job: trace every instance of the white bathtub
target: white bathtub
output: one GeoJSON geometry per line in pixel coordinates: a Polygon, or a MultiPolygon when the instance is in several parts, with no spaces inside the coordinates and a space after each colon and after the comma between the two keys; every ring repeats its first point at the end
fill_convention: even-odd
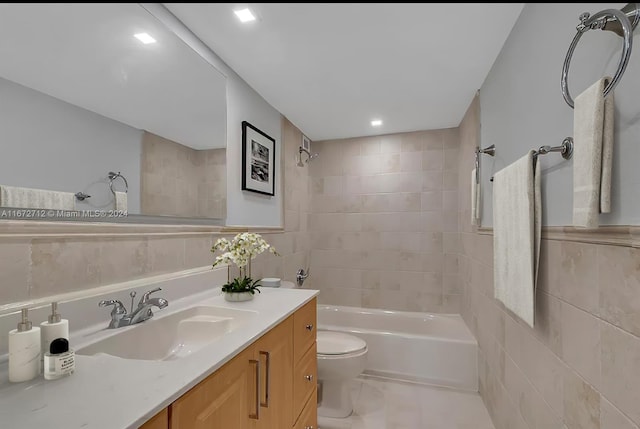
{"type": "Polygon", "coordinates": [[[359,337],[366,341],[369,350],[365,374],[380,376],[476,391],[478,387],[477,354],[477,342],[460,315],[420,313],[392,311],[351,307],[318,305],[318,326],[320,330],[329,330],[349,333],[359,337]]]}

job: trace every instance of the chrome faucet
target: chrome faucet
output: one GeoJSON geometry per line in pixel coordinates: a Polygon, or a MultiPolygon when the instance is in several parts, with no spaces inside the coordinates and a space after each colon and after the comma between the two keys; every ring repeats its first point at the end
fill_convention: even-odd
{"type": "Polygon", "coordinates": [[[117,300],[103,300],[98,303],[99,307],[113,306],[114,307],[111,313],[111,321],[108,328],[113,329],[136,324],[147,320],[153,317],[152,307],[157,307],[162,309],[168,306],[168,301],[163,298],[148,298],[151,294],[162,290],[160,287],[143,294],[136,309],[128,313],[121,301],[117,300]]]}
{"type": "Polygon", "coordinates": [[[296,282],[298,286],[298,287],[302,287],[305,280],[309,277],[310,273],[309,269],[305,272],[306,271],[302,268],[297,271],[296,276],[296,282]]]}

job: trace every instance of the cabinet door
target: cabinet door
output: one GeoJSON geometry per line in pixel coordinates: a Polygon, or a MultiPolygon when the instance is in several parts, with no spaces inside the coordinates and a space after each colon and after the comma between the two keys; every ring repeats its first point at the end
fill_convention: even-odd
{"type": "Polygon", "coordinates": [[[259,364],[253,359],[253,351],[250,347],[173,403],[171,407],[171,429],[249,429],[251,420],[250,414],[255,414],[258,400],[256,392],[255,374],[259,374],[259,364]]]}
{"type": "Polygon", "coordinates": [[[166,408],[160,412],[140,427],[140,429],[169,429],[168,412],[166,408]]]}
{"type": "Polygon", "coordinates": [[[293,372],[294,376],[293,380],[294,398],[294,407],[295,419],[299,416],[310,397],[316,392],[317,386],[317,363],[316,344],[313,345],[296,365],[293,372]]]}
{"type": "Polygon", "coordinates": [[[317,418],[317,395],[315,390],[304,408],[299,418],[295,424],[293,429],[318,429],[317,418]]]}
{"type": "Polygon", "coordinates": [[[291,428],[294,422],[293,417],[293,376],[292,372],[293,364],[293,315],[266,334],[253,345],[254,356],[260,363],[261,373],[260,392],[260,400],[261,410],[259,420],[253,421],[251,428],[270,429],[291,428]]]}
{"type": "Polygon", "coordinates": [[[294,313],[294,362],[299,362],[311,346],[316,341],[317,319],[317,302],[315,297],[313,299],[294,313]]]}

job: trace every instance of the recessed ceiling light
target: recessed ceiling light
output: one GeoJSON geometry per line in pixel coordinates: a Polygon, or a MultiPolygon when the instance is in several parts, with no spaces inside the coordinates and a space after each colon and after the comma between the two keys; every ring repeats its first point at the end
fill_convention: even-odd
{"type": "Polygon", "coordinates": [[[156,40],[147,33],[137,33],[139,34],[134,34],[134,37],[141,41],[144,44],[149,44],[156,43],[156,40]]]}
{"type": "Polygon", "coordinates": [[[371,126],[378,127],[376,126],[381,126],[382,124],[382,120],[376,119],[377,120],[372,120],[371,122],[371,126]]]}
{"type": "Polygon", "coordinates": [[[253,21],[257,18],[253,15],[253,14],[250,9],[246,8],[239,10],[235,10],[234,12],[241,22],[243,23],[253,21]]]}

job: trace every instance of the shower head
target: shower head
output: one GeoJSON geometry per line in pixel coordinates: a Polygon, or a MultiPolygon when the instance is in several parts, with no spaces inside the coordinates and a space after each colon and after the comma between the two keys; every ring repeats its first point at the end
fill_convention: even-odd
{"type": "Polygon", "coordinates": [[[304,163],[308,163],[315,158],[319,156],[317,153],[312,154],[306,149],[300,146],[299,149],[299,153],[297,159],[297,166],[300,167],[304,167],[304,163]],[[307,159],[303,161],[302,156],[303,153],[307,155],[307,159]]]}

